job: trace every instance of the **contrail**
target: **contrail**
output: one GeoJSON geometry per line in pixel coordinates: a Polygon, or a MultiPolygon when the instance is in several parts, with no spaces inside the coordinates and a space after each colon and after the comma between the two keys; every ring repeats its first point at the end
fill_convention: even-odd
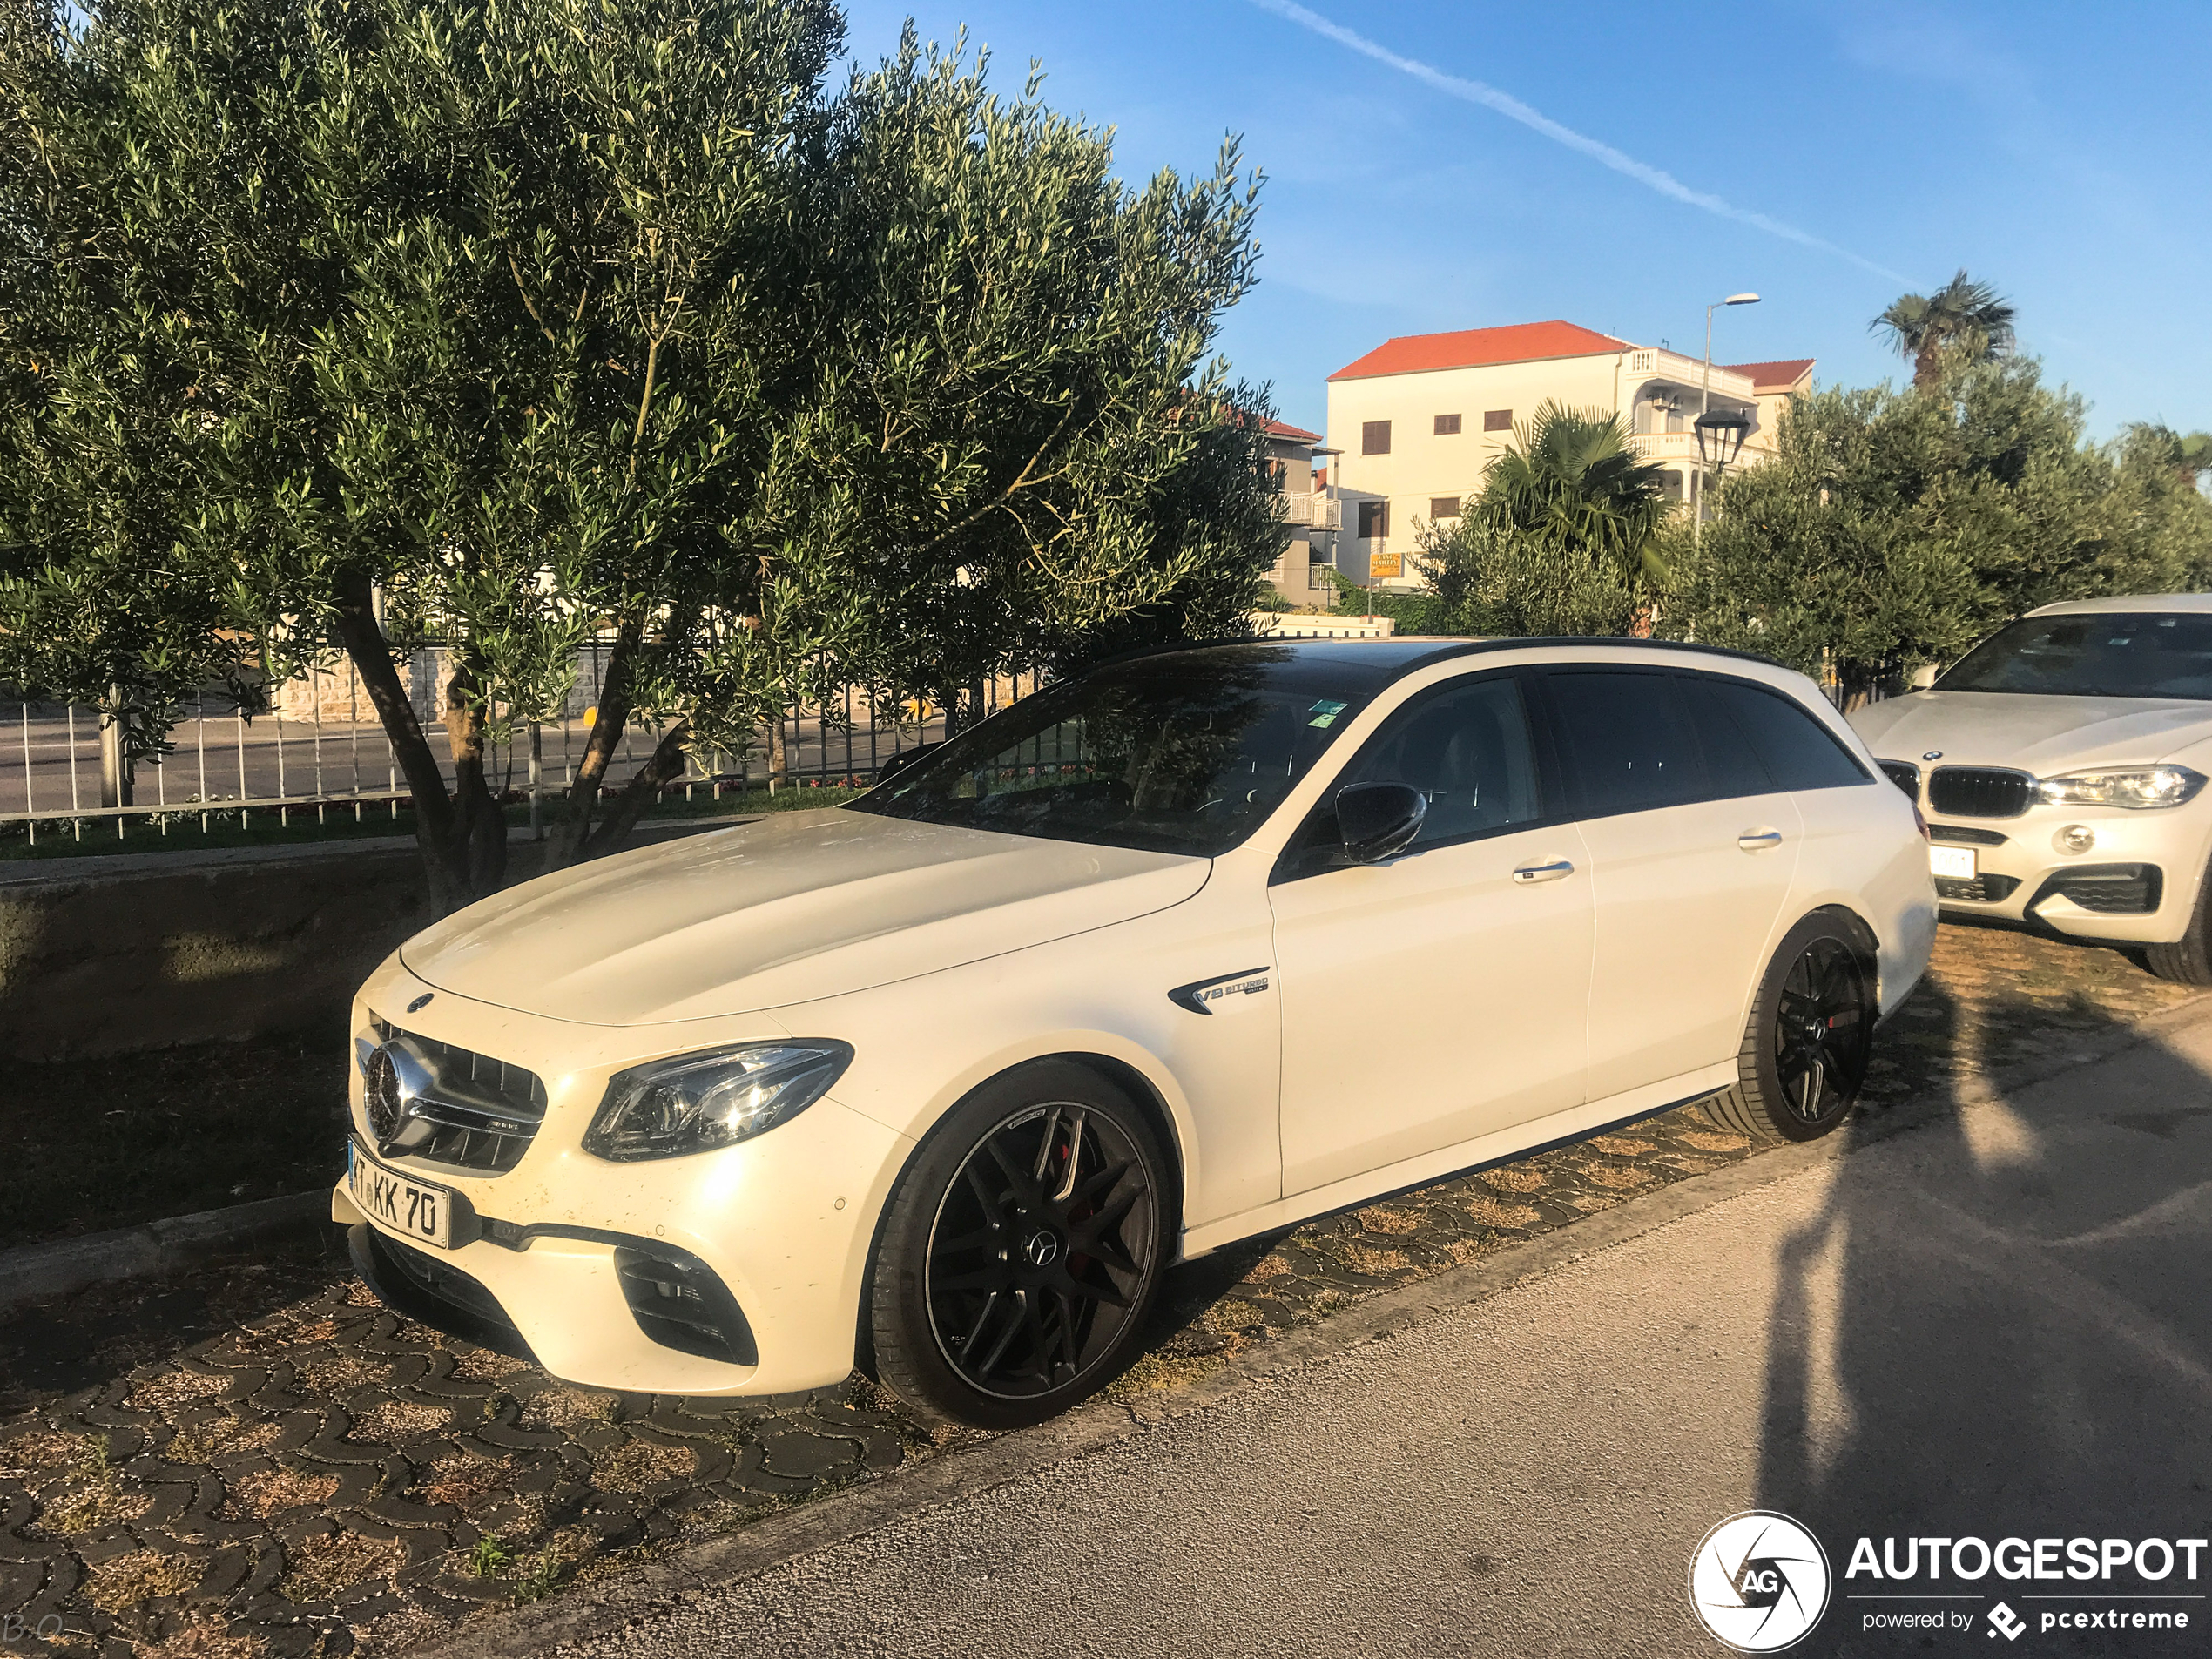
{"type": "Polygon", "coordinates": [[[1410,76],[1448,95],[1493,110],[1669,198],[1803,246],[1835,254],[1890,280],[1909,287],[1911,279],[1811,233],[1757,211],[1740,207],[1715,194],[1690,188],[1670,174],[1554,121],[1513,96],[1480,82],[1448,74],[1422,62],[1402,56],[1290,0],[1251,0],[1253,4],[1338,44],[1410,76]]]}

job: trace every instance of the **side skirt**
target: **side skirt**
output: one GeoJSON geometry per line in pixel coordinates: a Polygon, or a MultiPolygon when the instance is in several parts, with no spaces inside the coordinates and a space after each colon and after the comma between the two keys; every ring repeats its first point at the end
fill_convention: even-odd
{"type": "Polygon", "coordinates": [[[1277,1230],[1442,1179],[1580,1140],[1606,1129],[1622,1126],[1709,1097],[1737,1082],[1737,1065],[1731,1060],[1541,1117],[1184,1231],[1178,1260],[1190,1260],[1242,1238],[1277,1230]]]}

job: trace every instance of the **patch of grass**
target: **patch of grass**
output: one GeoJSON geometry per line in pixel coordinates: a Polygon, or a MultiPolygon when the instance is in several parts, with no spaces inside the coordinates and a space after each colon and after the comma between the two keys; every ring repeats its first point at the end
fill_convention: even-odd
{"type": "Polygon", "coordinates": [[[0,1187],[0,1247],[64,1238],[315,1188],[334,1181],[343,1165],[347,1051],[343,1029],[334,1028],[237,1042],[193,1044],[145,1054],[105,1056],[95,1062],[17,1063],[0,1069],[0,1166],[10,1173],[0,1187]]]}
{"type": "Polygon", "coordinates": [[[477,1578],[492,1578],[512,1559],[502,1547],[496,1534],[488,1533],[479,1539],[471,1554],[470,1565],[477,1578]]]}
{"type": "Polygon", "coordinates": [[[557,1587],[562,1571],[562,1564],[555,1550],[550,1547],[529,1558],[522,1574],[515,1581],[514,1595],[518,1602],[529,1602],[543,1600],[557,1587]]]}

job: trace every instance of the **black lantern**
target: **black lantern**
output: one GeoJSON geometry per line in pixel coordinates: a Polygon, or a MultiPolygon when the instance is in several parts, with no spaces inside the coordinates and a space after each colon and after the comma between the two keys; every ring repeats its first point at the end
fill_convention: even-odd
{"type": "Polygon", "coordinates": [[[1699,416],[1694,424],[1700,463],[1716,471],[1736,461],[1753,422],[1740,411],[1714,410],[1699,416]]]}

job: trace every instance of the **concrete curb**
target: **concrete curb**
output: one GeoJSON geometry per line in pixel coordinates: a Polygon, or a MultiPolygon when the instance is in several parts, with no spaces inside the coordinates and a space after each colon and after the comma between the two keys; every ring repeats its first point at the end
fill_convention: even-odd
{"type": "Polygon", "coordinates": [[[105,1282],[179,1272],[257,1242],[301,1231],[328,1217],[328,1190],[316,1190],[0,1252],[0,1312],[105,1282]]]}
{"type": "Polygon", "coordinates": [[[1860,1117],[1845,1131],[1811,1143],[1780,1146],[1703,1176],[1691,1177],[1477,1262],[1373,1295],[1317,1325],[1243,1351],[1211,1375],[1170,1394],[1127,1406],[1101,1398],[1035,1428],[991,1438],[865,1483],[830,1492],[789,1512],[641,1565],[623,1579],[594,1578],[550,1601],[476,1619],[434,1646],[409,1650],[412,1659],[523,1659],[663,1615],[707,1590],[865,1534],[903,1518],[1033,1474],[1049,1466],[1124,1443],[1157,1426],[1209,1407],[1253,1381],[1322,1364],[1367,1341],[1380,1340],[1750,1192],[1848,1157],[1858,1150],[1927,1127],[1952,1110],[1970,1109],[2212,1017],[2202,999],[2082,1041],[2073,1052],[1998,1069],[1993,1076],[1939,1084],[1874,1118],[1860,1117]]]}

